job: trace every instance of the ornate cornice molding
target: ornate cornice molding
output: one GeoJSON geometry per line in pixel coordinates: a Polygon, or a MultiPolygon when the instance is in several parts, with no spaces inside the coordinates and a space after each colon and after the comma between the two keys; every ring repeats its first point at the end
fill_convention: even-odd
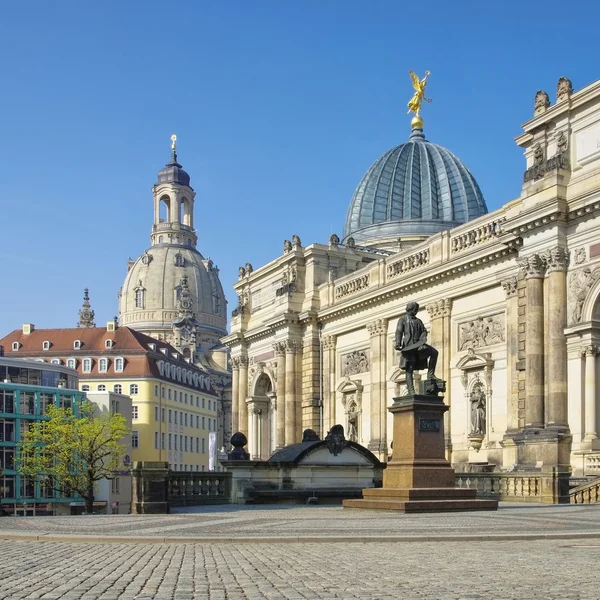
{"type": "Polygon", "coordinates": [[[501,282],[504,291],[507,299],[513,297],[517,296],[518,279],[516,276],[512,276],[501,282]]]}

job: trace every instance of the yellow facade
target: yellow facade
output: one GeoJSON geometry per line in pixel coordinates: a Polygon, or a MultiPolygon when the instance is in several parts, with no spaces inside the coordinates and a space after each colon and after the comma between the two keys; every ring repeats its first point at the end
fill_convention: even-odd
{"type": "Polygon", "coordinates": [[[126,378],[92,378],[80,380],[80,391],[115,391],[130,396],[132,401],[132,461],[168,461],[171,470],[194,471],[209,471],[209,435],[211,431],[217,431],[217,405],[215,397],[205,393],[200,393],[182,385],[154,377],[126,378]]]}

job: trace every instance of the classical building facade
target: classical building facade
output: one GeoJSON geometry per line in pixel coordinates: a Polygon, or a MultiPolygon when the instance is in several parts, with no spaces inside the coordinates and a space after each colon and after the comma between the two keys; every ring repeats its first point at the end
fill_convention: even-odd
{"type": "Polygon", "coordinates": [[[396,325],[410,299],[418,301],[431,344],[440,350],[436,375],[448,381],[445,400],[450,406],[445,430],[447,454],[454,465],[491,464],[498,469],[557,468],[590,475],[600,457],[597,370],[600,334],[600,80],[575,93],[568,79],[560,78],[554,104],[542,90],[535,97],[534,115],[516,141],[526,155],[521,196],[488,214],[482,192],[468,169],[451,152],[426,140],[421,126],[413,130],[409,140],[379,157],[361,181],[350,204],[342,240],[333,234],[328,243],[303,247],[298,236],[284,242],[283,254],[259,269],[240,268],[230,334],[222,340],[232,350],[232,428],[248,433],[250,453],[264,459],[275,449],[301,440],[303,428],[312,428],[323,436],[336,422],[344,425],[347,434],[386,461],[390,449],[391,419],[387,409],[393,397],[406,393],[404,372],[399,368],[394,339],[396,325]]]}
{"type": "Polygon", "coordinates": [[[210,258],[205,258],[197,249],[197,234],[194,225],[194,206],[195,192],[190,184],[190,176],[178,162],[175,145],[176,137],[172,136],[173,141],[170,161],[158,172],[158,182],[152,187],[154,219],[151,232],[151,246],[136,260],[130,260],[124,283],[119,293],[119,325],[129,327],[173,346],[181,355],[210,377],[212,388],[219,394],[219,416],[225,439],[229,439],[231,406],[230,394],[231,376],[228,366],[227,350],[219,341],[227,332],[227,306],[217,267],[210,258]]]}

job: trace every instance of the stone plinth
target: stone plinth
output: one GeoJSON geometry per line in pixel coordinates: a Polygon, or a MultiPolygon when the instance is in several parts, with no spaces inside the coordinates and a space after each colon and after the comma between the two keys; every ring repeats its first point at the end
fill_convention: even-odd
{"type": "Polygon", "coordinates": [[[412,395],[394,399],[394,404],[387,409],[393,414],[393,455],[383,474],[383,488],[363,489],[363,499],[348,499],[343,502],[344,508],[360,508],[390,510],[405,512],[431,512],[477,510],[496,510],[498,503],[494,500],[477,500],[475,489],[455,489],[455,472],[445,457],[444,436],[444,414],[449,408],[439,396],[412,395]]]}
{"type": "Polygon", "coordinates": [[[169,513],[170,507],[168,500],[168,482],[167,482],[169,471],[167,462],[151,461],[135,462],[133,463],[132,476],[132,514],[164,514],[169,513]]]}

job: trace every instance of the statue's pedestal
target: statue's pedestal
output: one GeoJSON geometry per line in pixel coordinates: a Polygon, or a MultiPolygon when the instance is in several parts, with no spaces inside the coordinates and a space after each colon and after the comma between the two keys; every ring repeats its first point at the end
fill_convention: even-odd
{"type": "Polygon", "coordinates": [[[345,508],[355,508],[393,510],[404,512],[424,512],[496,510],[498,505],[496,500],[477,500],[475,489],[455,488],[455,472],[445,457],[443,416],[448,409],[441,397],[416,394],[394,399],[394,404],[387,409],[393,414],[393,455],[383,474],[383,487],[363,489],[363,499],[350,499],[342,501],[345,508]]]}

